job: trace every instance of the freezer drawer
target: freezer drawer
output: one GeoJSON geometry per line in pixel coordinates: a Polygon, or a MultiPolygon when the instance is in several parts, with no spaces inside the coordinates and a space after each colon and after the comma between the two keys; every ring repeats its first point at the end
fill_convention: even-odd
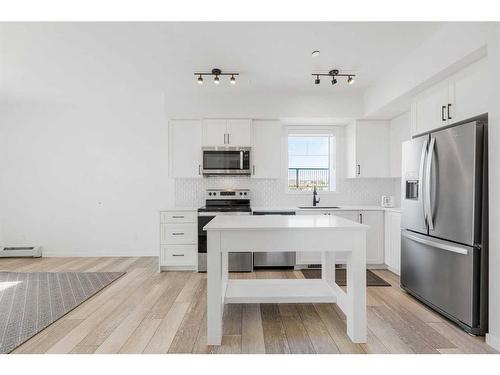
{"type": "Polygon", "coordinates": [[[426,236],[403,230],[401,238],[402,242],[401,253],[401,286],[419,298],[424,302],[456,321],[471,327],[477,326],[479,309],[478,301],[479,295],[479,250],[474,248],[436,239],[426,236]]]}

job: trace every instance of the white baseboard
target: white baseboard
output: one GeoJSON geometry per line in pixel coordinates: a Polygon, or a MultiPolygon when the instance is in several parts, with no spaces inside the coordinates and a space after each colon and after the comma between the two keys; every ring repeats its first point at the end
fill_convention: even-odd
{"type": "Polygon", "coordinates": [[[493,348],[499,351],[500,351],[500,338],[496,337],[489,333],[487,333],[486,336],[486,343],[493,348]]]}
{"type": "Polygon", "coordinates": [[[104,252],[96,251],[80,252],[62,253],[46,251],[43,251],[43,257],[145,257],[158,256],[158,251],[148,252],[104,252]]]}

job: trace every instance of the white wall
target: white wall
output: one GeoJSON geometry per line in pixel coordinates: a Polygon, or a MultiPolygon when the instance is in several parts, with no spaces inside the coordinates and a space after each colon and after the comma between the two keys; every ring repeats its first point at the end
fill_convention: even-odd
{"type": "Polygon", "coordinates": [[[13,100],[2,103],[0,110],[2,114],[1,131],[1,176],[0,191],[1,223],[4,244],[42,244],[47,255],[150,255],[156,253],[158,235],[157,230],[158,209],[171,203],[173,196],[171,182],[167,178],[167,129],[164,108],[164,99],[161,93],[126,94],[68,93],[66,98],[52,98],[44,94],[44,100],[13,100]]]}
{"type": "Polygon", "coordinates": [[[499,69],[500,63],[500,26],[497,25],[495,32],[491,34],[488,44],[489,83],[489,108],[488,112],[489,120],[489,211],[489,309],[489,333],[486,339],[489,344],[500,351],[500,234],[498,230],[500,227],[500,167],[500,117],[500,73],[499,69]]]}

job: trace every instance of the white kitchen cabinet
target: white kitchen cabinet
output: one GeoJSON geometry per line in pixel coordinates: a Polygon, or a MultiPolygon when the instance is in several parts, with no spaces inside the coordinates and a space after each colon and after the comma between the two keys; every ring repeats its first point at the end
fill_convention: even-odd
{"type": "Polygon", "coordinates": [[[390,155],[389,148],[390,125],[388,121],[380,121],[356,120],[348,125],[346,131],[346,178],[379,178],[390,177],[389,162],[390,155]]]}
{"type": "Polygon", "coordinates": [[[252,168],[252,177],[257,178],[261,178],[276,179],[281,177],[281,147],[282,127],[280,121],[271,121],[257,120],[253,122],[253,139],[251,156],[252,168]]]}
{"type": "Polygon", "coordinates": [[[413,115],[412,120],[412,135],[417,135],[465,120],[483,114],[487,112],[488,97],[487,78],[487,61],[486,58],[474,63],[417,95],[414,100],[412,106],[413,115]]]}
{"type": "Polygon", "coordinates": [[[390,121],[390,132],[389,136],[390,148],[390,177],[395,178],[400,178],[401,176],[402,145],[404,141],[411,139],[410,124],[410,113],[406,112],[390,121]]]}
{"type": "Polygon", "coordinates": [[[252,120],[248,119],[229,119],[227,124],[228,140],[228,144],[232,146],[252,146],[252,120]]]}
{"type": "MultiPolygon", "coordinates": [[[[374,266],[379,266],[384,264],[384,222],[383,211],[375,210],[334,210],[330,211],[304,210],[296,211],[297,215],[334,215],[371,226],[367,232],[366,245],[366,257],[367,265],[374,266]]],[[[317,264],[321,263],[321,257],[320,253],[312,252],[297,252],[296,257],[296,263],[300,265],[317,264]]],[[[346,261],[341,254],[337,254],[336,259],[338,264],[346,261]]]]}
{"type": "Polygon", "coordinates": [[[384,238],[385,242],[385,247],[384,251],[385,263],[391,271],[399,275],[400,273],[401,242],[401,215],[399,212],[389,211],[385,211],[385,234],[384,238]]]}
{"type": "Polygon", "coordinates": [[[197,178],[202,177],[201,171],[202,161],[202,132],[201,121],[197,120],[169,120],[169,176],[172,178],[197,178]]]}
{"type": "Polygon", "coordinates": [[[203,146],[218,146],[227,144],[227,120],[223,119],[203,119],[203,146]]]}
{"type": "Polygon", "coordinates": [[[218,146],[251,146],[252,140],[252,120],[248,119],[203,119],[203,145],[207,147],[218,146]]]}
{"type": "Polygon", "coordinates": [[[160,271],[165,270],[197,270],[198,247],[197,242],[197,218],[196,211],[188,209],[187,210],[176,209],[172,210],[160,211],[160,243],[159,266],[160,271]]]}
{"type": "Polygon", "coordinates": [[[452,103],[449,116],[452,123],[462,121],[481,114],[487,113],[488,99],[487,64],[487,59],[485,58],[469,66],[451,77],[450,82],[450,103],[452,103]]]}

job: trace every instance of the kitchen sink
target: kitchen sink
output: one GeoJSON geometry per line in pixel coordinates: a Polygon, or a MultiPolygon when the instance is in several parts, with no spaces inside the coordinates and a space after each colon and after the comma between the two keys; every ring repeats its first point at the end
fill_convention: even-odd
{"type": "Polygon", "coordinates": [[[339,206],[300,206],[297,208],[302,209],[338,209],[341,207],[339,206]]]}

